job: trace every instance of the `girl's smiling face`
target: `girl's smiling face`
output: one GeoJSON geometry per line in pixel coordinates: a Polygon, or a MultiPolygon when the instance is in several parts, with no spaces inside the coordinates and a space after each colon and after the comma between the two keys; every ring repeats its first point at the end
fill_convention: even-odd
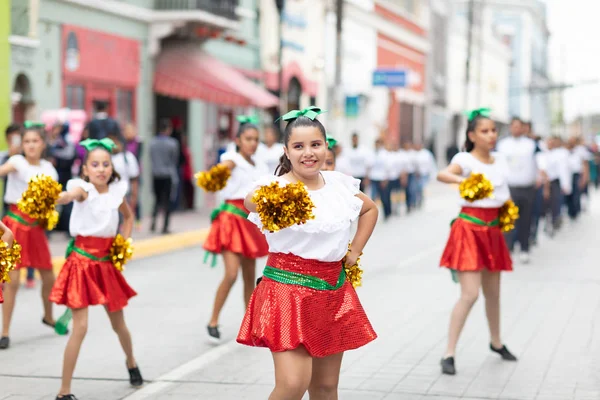
{"type": "Polygon", "coordinates": [[[327,148],[327,143],[324,134],[315,126],[295,126],[290,133],[288,142],[284,150],[286,155],[290,161],[294,173],[303,177],[310,177],[318,173],[322,168],[326,158],[327,148]]]}
{"type": "Polygon", "coordinates": [[[110,153],[103,149],[98,148],[89,152],[86,162],[83,166],[83,175],[88,178],[89,182],[98,187],[106,186],[113,174],[113,168],[110,153]]]}

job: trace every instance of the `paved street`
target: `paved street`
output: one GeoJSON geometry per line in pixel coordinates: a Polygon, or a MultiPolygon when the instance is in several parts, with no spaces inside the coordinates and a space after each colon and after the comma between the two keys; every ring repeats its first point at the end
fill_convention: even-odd
{"type": "MultiPolygon", "coordinates": [[[[424,209],[409,216],[401,216],[379,225],[365,253],[363,286],[357,291],[380,338],[362,349],[346,353],[342,370],[340,400],[411,400],[500,399],[539,400],[600,399],[600,337],[597,331],[600,320],[600,280],[595,233],[600,221],[600,201],[595,201],[579,223],[568,225],[553,241],[543,236],[528,266],[515,263],[515,273],[504,275],[502,331],[505,343],[520,359],[518,363],[504,363],[488,351],[488,335],[482,300],[477,303],[463,333],[457,356],[458,373],[455,377],[441,376],[438,362],[444,351],[449,313],[459,293],[448,272],[436,266],[448,232],[450,219],[457,213],[451,188],[435,186],[424,209]]],[[[195,248],[132,262],[126,270],[127,279],[139,294],[126,310],[126,318],[132,332],[139,365],[149,383],[137,392],[129,388],[123,355],[102,308],[93,308],[90,314],[90,328],[79,359],[72,391],[82,400],[103,399],[174,399],[266,399],[273,383],[271,359],[268,350],[242,347],[233,342],[243,313],[241,283],[237,283],[222,315],[223,345],[214,347],[207,342],[205,328],[211,310],[214,291],[223,269],[202,266],[203,251],[195,248]]],[[[53,399],[60,384],[62,354],[67,338],[57,336],[41,324],[41,307],[38,291],[24,290],[19,295],[10,350],[0,352],[0,399],[23,400],[53,399]]]]}

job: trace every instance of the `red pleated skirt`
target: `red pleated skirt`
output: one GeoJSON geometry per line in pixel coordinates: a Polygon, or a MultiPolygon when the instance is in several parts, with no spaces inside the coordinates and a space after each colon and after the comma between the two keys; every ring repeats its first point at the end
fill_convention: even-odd
{"type": "MultiPolygon", "coordinates": [[[[59,275],[56,280],[50,295],[50,301],[73,309],[84,308],[93,305],[105,305],[110,312],[119,311],[127,305],[129,299],[137,294],[128,284],[120,271],[115,268],[111,261],[95,261],[74,251],[67,258],[59,275]]],[[[75,246],[97,257],[101,258],[108,255],[114,238],[83,237],[78,235],[75,240],[75,246]]]]}
{"type": "MultiPolygon", "coordinates": [[[[512,271],[512,261],[501,229],[497,227],[480,226],[457,217],[451,228],[450,236],[448,240],[440,262],[440,266],[460,271],[480,271],[485,269],[493,272],[506,271],[512,271]]],[[[499,216],[499,208],[485,208],[463,207],[461,212],[490,223],[499,216]]]]}
{"type": "MultiPolygon", "coordinates": [[[[48,240],[44,229],[38,225],[35,226],[23,224],[7,214],[1,221],[12,231],[15,238],[22,248],[21,255],[21,262],[15,266],[15,269],[26,267],[32,267],[37,269],[48,270],[52,270],[52,260],[48,240]]],[[[25,220],[27,224],[33,224],[37,221],[18,210],[17,205],[10,205],[8,210],[25,220]]]]}
{"type": "MultiPolygon", "coordinates": [[[[212,222],[210,231],[208,236],[204,243],[203,248],[212,253],[219,254],[225,251],[230,251],[237,254],[240,254],[247,258],[254,259],[265,257],[268,253],[268,245],[264,235],[255,224],[240,216],[229,212],[221,212],[212,222]]],[[[228,200],[225,202],[233,205],[247,213],[249,212],[244,206],[244,201],[240,199],[236,200],[228,200]]]]}
{"type": "MultiPolygon", "coordinates": [[[[267,347],[273,352],[280,352],[295,349],[302,345],[312,357],[324,357],[361,347],[374,340],[377,336],[370,323],[352,285],[347,281],[338,290],[317,290],[297,285],[279,283],[264,276],[253,293],[241,325],[237,340],[241,344],[258,347],[267,347]]],[[[271,253],[266,265],[276,268],[318,277],[333,285],[337,283],[342,266],[341,262],[323,262],[311,260],[288,254],[271,253]]]]}

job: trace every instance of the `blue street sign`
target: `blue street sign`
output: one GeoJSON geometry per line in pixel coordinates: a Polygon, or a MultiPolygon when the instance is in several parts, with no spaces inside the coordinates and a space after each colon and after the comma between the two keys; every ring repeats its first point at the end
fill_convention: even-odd
{"type": "Polygon", "coordinates": [[[373,71],[373,86],[383,86],[392,88],[397,87],[407,87],[407,70],[385,69],[381,69],[373,71]]]}

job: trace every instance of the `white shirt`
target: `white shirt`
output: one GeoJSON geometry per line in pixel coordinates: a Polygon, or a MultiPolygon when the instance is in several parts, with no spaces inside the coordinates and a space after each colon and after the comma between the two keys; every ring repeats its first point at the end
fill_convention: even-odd
{"type": "Polygon", "coordinates": [[[340,172],[346,175],[352,176],[352,171],[353,169],[349,159],[345,156],[345,151],[342,151],[342,152],[336,159],[335,165],[336,164],[335,170],[340,172]]]}
{"type": "Polygon", "coordinates": [[[115,237],[117,233],[119,221],[119,214],[118,210],[123,201],[127,191],[127,182],[120,180],[110,184],[108,192],[100,194],[97,190],[94,185],[79,178],[67,181],[67,191],[80,186],[84,191],[88,193],[87,199],[81,202],[75,201],[73,207],[70,219],[70,233],[72,237],[81,236],[89,236],[105,238],[115,237]]]}
{"type": "Polygon", "coordinates": [[[344,150],[344,155],[348,160],[351,167],[351,175],[355,177],[362,178],[366,177],[369,164],[370,164],[371,152],[366,148],[362,146],[358,146],[357,148],[350,147],[344,150]]]}
{"type": "Polygon", "coordinates": [[[138,178],[140,174],[139,165],[135,156],[130,152],[120,152],[122,153],[115,154],[111,157],[114,170],[120,175],[122,181],[126,182],[128,187],[127,191],[129,194],[130,186],[130,180],[138,178]]]}
{"type": "Polygon", "coordinates": [[[385,149],[381,148],[381,149],[375,151],[372,155],[368,173],[368,177],[373,181],[383,181],[397,178],[393,176],[394,172],[394,164],[392,154],[385,149]]]}
{"type": "MultiPolygon", "coordinates": [[[[351,234],[351,225],[358,217],[362,208],[363,202],[355,195],[359,193],[359,180],[335,171],[321,171],[325,184],[323,188],[308,192],[315,206],[313,212],[316,218],[301,225],[294,225],[276,232],[263,231],[269,246],[269,251],[275,253],[293,254],[306,259],[312,259],[327,262],[341,261],[347,252],[351,234]]],[[[278,182],[281,186],[289,183],[284,177],[265,177],[254,183],[254,187],[268,185],[273,182],[278,182]]],[[[250,213],[248,220],[254,223],[262,230],[262,224],[257,213],[250,213]]]]}
{"type": "Polygon", "coordinates": [[[577,146],[571,150],[569,157],[569,165],[570,169],[573,174],[582,173],[583,169],[583,162],[591,160],[591,155],[587,149],[583,146],[577,146]]]}
{"type": "Polygon", "coordinates": [[[8,204],[16,204],[21,199],[22,195],[26,190],[30,179],[39,174],[43,174],[49,176],[55,180],[58,180],[58,175],[56,170],[50,162],[42,159],[39,165],[31,165],[24,156],[19,154],[11,157],[7,160],[17,171],[7,174],[7,182],[5,192],[4,201],[8,204]]]}
{"type": "Polygon", "coordinates": [[[398,179],[403,173],[408,173],[410,161],[408,155],[405,151],[396,151],[391,154],[393,164],[393,168],[394,172],[393,173],[394,179],[398,179]]]}
{"type": "Polygon", "coordinates": [[[437,168],[434,156],[428,149],[422,149],[415,152],[416,166],[416,170],[420,175],[424,177],[432,175],[436,172],[437,168]]]}
{"type": "Polygon", "coordinates": [[[264,144],[260,143],[257,150],[255,159],[259,160],[266,164],[268,169],[268,173],[274,174],[276,169],[279,164],[280,158],[284,153],[284,146],[280,143],[276,143],[269,147],[264,144]]]}
{"type": "Polygon", "coordinates": [[[503,155],[496,153],[491,153],[494,160],[494,164],[487,164],[477,160],[470,152],[460,152],[452,158],[451,164],[458,164],[462,169],[462,176],[466,178],[472,173],[479,173],[484,174],[494,187],[493,197],[471,202],[461,198],[460,203],[461,206],[481,208],[500,208],[510,197],[508,182],[509,168],[503,155]]]}
{"type": "Polygon", "coordinates": [[[246,195],[254,188],[253,184],[256,180],[265,175],[273,172],[269,171],[265,163],[260,160],[255,160],[255,166],[250,163],[241,155],[237,152],[227,152],[221,155],[221,162],[226,161],[231,161],[235,164],[235,168],[231,171],[231,175],[224,189],[217,193],[221,201],[236,199],[245,199],[246,195]]]}
{"type": "Polygon", "coordinates": [[[526,187],[535,185],[537,177],[537,168],[535,155],[537,146],[535,141],[525,136],[515,137],[510,136],[499,141],[497,147],[497,151],[504,155],[508,163],[509,173],[508,182],[511,187],[526,187]]]}
{"type": "Polygon", "coordinates": [[[553,161],[557,163],[557,167],[559,172],[559,176],[558,176],[561,188],[564,193],[568,195],[572,192],[572,174],[569,167],[569,157],[570,153],[567,149],[563,147],[559,147],[551,151],[553,161]]]}

